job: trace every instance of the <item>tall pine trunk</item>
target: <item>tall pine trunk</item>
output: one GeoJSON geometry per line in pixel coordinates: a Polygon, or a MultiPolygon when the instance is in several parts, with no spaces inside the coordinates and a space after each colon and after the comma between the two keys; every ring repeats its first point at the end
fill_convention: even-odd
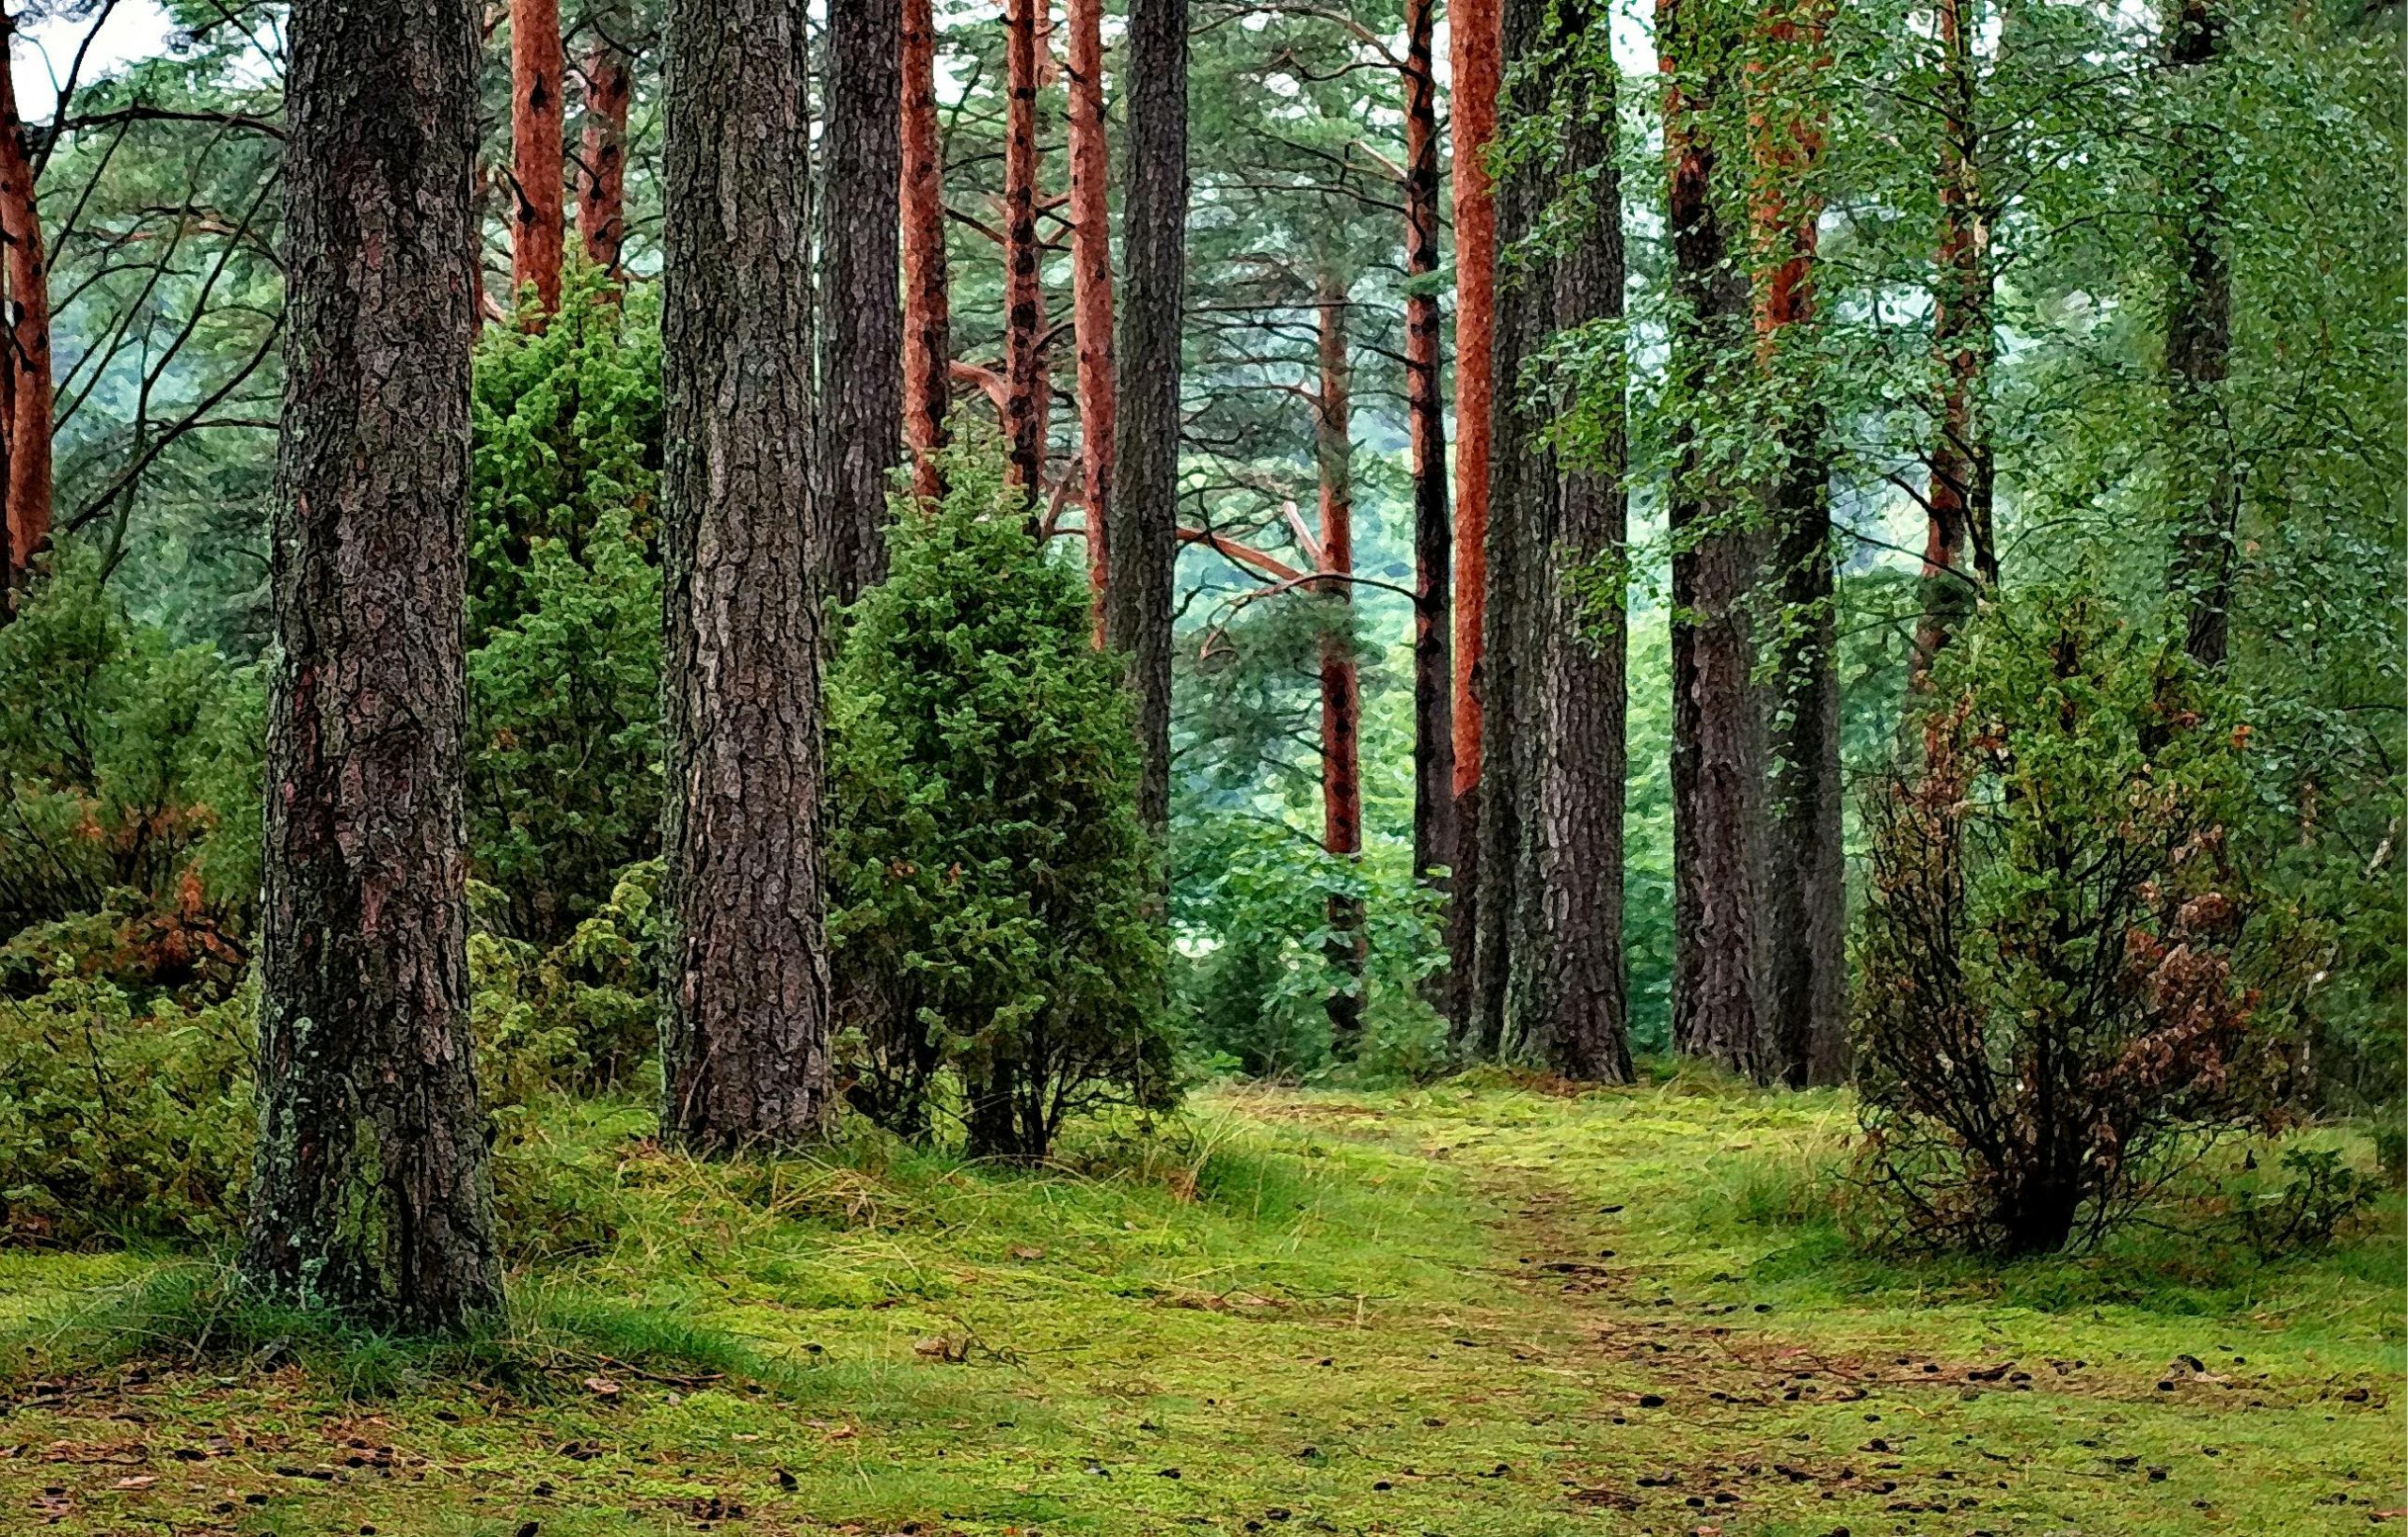
{"type": "MultiPolygon", "coordinates": [[[[1576,412],[1594,428],[1592,459],[1529,470],[1527,686],[1537,727],[1513,881],[1518,913],[1507,990],[1507,1051],[1575,1080],[1623,1084],[1632,1078],[1623,940],[1626,621],[1620,592],[1596,599],[1599,572],[1619,571],[1626,547],[1624,409],[1618,391],[1608,401],[1576,402],[1558,389],[1557,409],[1576,412]]],[[[1616,83],[1602,8],[1565,4],[1548,13],[1557,30],[1542,39],[1543,51],[1565,61],[1545,86],[1558,94],[1564,129],[1553,185],[1561,189],[1552,220],[1561,234],[1547,294],[1553,329],[1568,330],[1622,317],[1624,273],[1619,179],[1613,160],[1616,83]]]]}
{"type": "Polygon", "coordinates": [[[811,325],[806,194],[808,169],[803,14],[784,0],[672,0],[668,14],[662,346],[666,444],[662,528],[667,792],[664,817],[666,944],[662,1133],[673,1143],[706,1154],[816,1137],[833,1110],[821,839],[822,573],[816,569],[809,483],[811,325]]]}
{"type": "Polygon", "coordinates": [[[578,168],[578,228],[586,258],[616,282],[624,282],[626,143],[633,89],[633,30],[635,24],[629,0],[602,0],[589,21],[595,33],[583,65],[585,87],[578,168]]]}
{"type": "Polygon", "coordinates": [[[544,314],[559,309],[565,232],[563,218],[563,95],[565,66],[558,0],[510,0],[514,206],[513,241],[513,287],[519,293],[531,285],[544,314]]]}
{"type": "Polygon", "coordinates": [[[1456,427],[1452,637],[1452,779],[1457,862],[1449,923],[1458,1047],[1478,1051],[1480,1032],[1467,1022],[1481,898],[1479,811],[1483,763],[1482,650],[1489,589],[1487,561],[1492,413],[1492,362],[1497,247],[1496,222],[1485,156],[1496,131],[1502,39],[1498,0],[1453,0],[1450,13],[1450,108],[1456,267],[1456,427]]]}
{"type": "Polygon", "coordinates": [[[1941,225],[1936,259],[1933,329],[1941,378],[1941,397],[1926,496],[1926,537],[1921,578],[1921,610],[1909,669],[1910,681],[1918,692],[1926,685],[1931,663],[1970,614],[1980,591],[1997,581],[1998,570],[1991,521],[1992,458],[1985,405],[1988,369],[1993,347],[1991,283],[1988,246],[1988,223],[1981,181],[1977,84],[1967,0],[1938,0],[1941,125],[1939,182],[1941,225]]]}
{"type": "Polygon", "coordinates": [[[7,452],[6,515],[11,587],[21,586],[31,560],[47,544],[53,521],[53,389],[48,270],[31,155],[13,85],[13,65],[6,53],[16,27],[12,20],[0,15],[0,236],[7,244],[5,273],[10,332],[6,420],[7,452]]]}
{"type": "Polygon", "coordinates": [[[1819,97],[1827,63],[1825,0],[1782,0],[1762,29],[1751,75],[1754,180],[1751,207],[1758,356],[1770,376],[1781,457],[1766,499],[1773,547],[1772,590],[1782,608],[1773,662],[1770,751],[1775,759],[1768,799],[1766,1029],[1773,1068],[1791,1085],[1836,1083],[1844,1073],[1846,1052],[1845,911],[1839,693],[1827,411],[1817,397],[1814,285],[1821,202],[1815,183],[1829,118],[1819,97]]]}
{"type": "MultiPolygon", "coordinates": [[[[1322,571],[1342,579],[1314,582],[1312,592],[1332,608],[1320,646],[1321,742],[1325,850],[1334,860],[1357,864],[1363,848],[1359,751],[1360,705],[1358,672],[1351,626],[1353,549],[1352,516],[1351,364],[1346,322],[1349,300],[1344,281],[1326,268],[1318,277],[1316,297],[1318,383],[1315,398],[1315,436],[1322,571]]],[[[1363,1025],[1363,978],[1368,958],[1365,903],[1359,895],[1336,891],[1327,897],[1328,955],[1345,981],[1326,1001],[1334,1055],[1350,1060],[1360,1047],[1363,1025]]]]}
{"type": "Polygon", "coordinates": [[[819,283],[819,369],[816,525],[826,542],[817,563],[834,601],[848,605],[886,572],[885,523],[890,474],[901,458],[904,319],[898,281],[901,179],[902,0],[851,0],[829,11],[819,283]]]}
{"type": "Polygon", "coordinates": [[[1037,96],[1038,90],[1040,10],[1050,0],[1005,0],[1007,101],[1004,170],[1004,250],[1006,268],[1004,359],[1006,387],[1001,423],[1011,482],[1032,501],[1043,492],[1045,390],[1043,347],[1045,325],[1036,214],[1036,186],[1038,164],[1037,96]]]}
{"type": "Polygon", "coordinates": [[[1667,502],[1671,537],[1673,734],[1671,766],[1674,832],[1674,959],[1672,1025],[1675,1047],[1761,1081],[1772,1067],[1763,1028],[1766,758],[1765,707],[1754,676],[1756,651],[1750,613],[1766,564],[1762,533],[1734,464],[1700,443],[1697,418],[1737,393],[1728,376],[1748,360],[1749,292],[1744,276],[1734,269],[1715,186],[1718,148],[1708,125],[1728,80],[1732,39],[1717,0],[1656,0],[1656,33],[1662,74],[1669,181],[1667,220],[1673,253],[1671,370],[1685,420],[1676,430],[1682,451],[1667,502]]]}
{"type": "Polygon", "coordinates": [[[1105,638],[1105,594],[1109,574],[1109,507],[1116,401],[1112,351],[1113,296],[1109,215],[1109,157],[1105,125],[1100,0],[1069,0],[1069,115],[1073,301],[1081,452],[1081,484],[1096,642],[1101,647],[1105,638]]]}
{"type": "Polygon", "coordinates": [[[1115,355],[1124,388],[1117,404],[1106,609],[1108,642],[1127,656],[1144,758],[1139,801],[1140,817],[1158,839],[1166,835],[1168,822],[1170,683],[1174,577],[1178,545],[1176,505],[1180,434],[1180,379],[1187,197],[1187,0],[1130,0],[1128,39],[1127,177],[1124,195],[1124,271],[1115,355]]]}
{"type": "Polygon", "coordinates": [[[935,28],[931,0],[901,0],[900,152],[901,248],[903,270],[903,435],[912,457],[913,493],[927,499],[943,496],[943,484],[934,455],[945,445],[950,394],[949,279],[945,242],[943,150],[935,93],[935,28]]]}
{"type": "Polygon", "coordinates": [[[2221,667],[2227,654],[2240,501],[2229,440],[2222,431],[2220,396],[2229,369],[2231,279],[2221,244],[2222,198],[2216,177],[2218,129],[2198,100],[2222,49],[2225,20],[2215,0],[2177,0],[2169,23],[2168,59],[2177,87],[2189,95],[2177,108],[2172,154],[2170,285],[2164,322],[2165,370],[2168,388],[2167,483],[2176,547],[2169,585],[2187,611],[2186,652],[2206,666],[2221,667]]]}
{"type": "Polygon", "coordinates": [[[298,0],[290,12],[286,146],[286,382],[271,575],[278,648],[270,685],[260,944],[259,1093],[262,1109],[241,1272],[272,1297],[354,1309],[374,1325],[451,1329],[501,1303],[486,1146],[468,1027],[464,636],[469,453],[469,353],[479,305],[467,256],[479,30],[467,0],[298,0]]]}
{"type": "Polygon", "coordinates": [[[1414,663],[1414,869],[1418,877],[1456,864],[1450,615],[1452,569],[1442,357],[1442,316],[1434,279],[1439,268],[1439,177],[1434,49],[1434,0],[1407,0],[1403,86],[1405,158],[1405,273],[1414,288],[1405,300],[1405,374],[1415,551],[1414,663]]]}

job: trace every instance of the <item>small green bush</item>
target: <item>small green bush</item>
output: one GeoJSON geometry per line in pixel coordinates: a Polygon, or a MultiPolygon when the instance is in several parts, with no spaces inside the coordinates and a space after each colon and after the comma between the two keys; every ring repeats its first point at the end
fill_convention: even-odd
{"type": "Polygon", "coordinates": [[[549,951],[479,926],[469,938],[473,994],[472,1032],[479,1047],[482,1085],[489,1104],[519,1104],[547,1093],[599,1093],[626,1088],[657,1045],[658,951],[664,927],[656,907],[662,863],[651,859],[622,872],[607,903],[549,951]]]}
{"type": "Polygon", "coordinates": [[[1138,753],[1118,659],[1093,649],[1085,585],[1033,539],[990,448],[955,452],[941,506],[901,500],[891,532],[891,576],[856,604],[831,682],[832,818],[830,928],[855,1104],[890,1128],[921,1134],[939,1071],[957,1079],[971,1152],[980,1156],[1041,1159],[1067,1117],[1111,1102],[1167,1105],[1176,1090],[1163,1012],[1163,950],[1150,911],[1159,864],[1135,814],[1138,753]]]}
{"type": "Polygon", "coordinates": [[[255,994],[246,988],[214,1006],[189,1009],[163,998],[138,1010],[121,989],[105,980],[63,975],[31,999],[0,998],[0,1236],[72,1245],[106,1239],[221,1240],[240,1229],[240,1196],[257,1124],[250,1078],[255,994]]]}

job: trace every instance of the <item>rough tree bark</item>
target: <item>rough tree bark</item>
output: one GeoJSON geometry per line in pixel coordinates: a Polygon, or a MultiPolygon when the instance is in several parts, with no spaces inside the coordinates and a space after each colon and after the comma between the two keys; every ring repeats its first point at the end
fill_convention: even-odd
{"type": "Polygon", "coordinates": [[[531,284],[543,313],[554,312],[559,307],[564,240],[563,98],[565,65],[558,0],[510,0],[514,216],[512,255],[514,290],[520,293],[531,284]]]}
{"type": "Polygon", "coordinates": [[[1414,868],[1418,876],[1456,864],[1450,614],[1452,569],[1442,360],[1442,317],[1434,277],[1439,267],[1439,177],[1434,49],[1434,0],[1408,0],[1405,14],[1406,48],[1402,84],[1405,122],[1405,272],[1418,286],[1405,302],[1405,371],[1415,555],[1414,665],[1415,733],[1414,868]]]}
{"type": "Polygon", "coordinates": [[[1772,374],[1782,456],[1766,493],[1780,628],[1774,647],[1769,751],[1775,758],[1767,802],[1766,1026],[1771,1069],[1794,1086],[1839,1082],[1846,1061],[1845,905],[1839,698],[1827,412],[1814,393],[1813,355],[1820,199],[1814,183],[1828,123],[1817,95],[1826,60],[1824,0],[1791,0],[1765,19],[1750,71],[1753,183],[1750,199],[1759,363],[1772,374]]]}
{"type": "MultiPolygon", "coordinates": [[[[2227,373],[2230,344],[2230,276],[2221,245],[2222,201],[2215,177],[2217,128],[2193,101],[2178,112],[2172,152],[2176,183],[2167,201],[2172,214],[2172,279],[2164,321],[2165,369],[2169,394],[2168,487],[2176,541],[2169,587],[2187,610],[2186,651],[2202,665],[2220,667],[2227,656],[2239,508],[2230,448],[2221,432],[2219,397],[2227,373]]],[[[2179,87],[2195,92],[2220,55],[2226,20],[2215,0],[2177,0],[2169,22],[2168,60],[2179,87]]]]}
{"type": "Polygon", "coordinates": [[[1113,297],[1109,214],[1109,157],[1105,125],[1100,0],[1069,0],[1069,118],[1073,302],[1081,447],[1082,491],[1096,644],[1104,644],[1115,397],[1112,348],[1113,297]]]}
{"type": "Polygon", "coordinates": [[[943,481],[935,457],[946,441],[945,421],[950,404],[949,277],[945,244],[943,152],[934,80],[935,30],[931,0],[902,0],[900,131],[901,142],[901,250],[904,272],[903,431],[912,460],[914,493],[928,499],[943,496],[943,481]]]}
{"type": "Polygon", "coordinates": [[[1448,926],[1456,1000],[1455,1029],[1459,1046],[1476,1048],[1477,1035],[1465,1023],[1479,918],[1478,825],[1483,742],[1481,653],[1489,583],[1486,567],[1492,419],[1492,342],[1496,268],[1496,225],[1484,155],[1496,131],[1501,39],[1498,0],[1453,0],[1450,12],[1450,106],[1457,276],[1455,511],[1454,516],[1451,721],[1457,860],[1448,926]]]}
{"type": "MultiPolygon", "coordinates": [[[[1335,859],[1356,862],[1362,850],[1362,808],[1359,768],[1360,681],[1351,631],[1352,516],[1351,364],[1346,321],[1350,296],[1339,275],[1325,269],[1318,277],[1316,296],[1318,383],[1315,398],[1315,450],[1319,490],[1320,569],[1338,579],[1316,581],[1310,591],[1334,608],[1320,646],[1321,737],[1325,851],[1335,859]]],[[[1333,893],[1327,899],[1328,955],[1347,982],[1326,1001],[1334,1055],[1352,1060],[1360,1046],[1363,1025],[1363,979],[1369,951],[1365,905],[1359,896],[1333,893]]]]}
{"type": "Polygon", "coordinates": [[[485,1142],[468,1029],[463,734],[466,698],[463,643],[469,451],[469,349],[479,309],[467,255],[479,33],[467,0],[298,0],[290,12],[286,144],[286,386],[271,571],[278,650],[270,686],[260,946],[259,1091],[262,1112],[241,1270],[247,1283],[279,1299],[355,1309],[379,1324],[450,1329],[501,1303],[485,1142]]]}
{"type": "MultiPolygon", "coordinates": [[[[1763,1031],[1766,817],[1766,712],[1753,675],[1756,652],[1749,611],[1765,566],[1762,535],[1733,467],[1698,448],[1694,426],[1683,426],[1683,453],[1667,502],[1671,533],[1673,733],[1671,766],[1674,825],[1674,914],[1673,1039],[1679,1049],[1762,1081],[1772,1067],[1763,1031]]],[[[1693,414],[1720,394],[1716,378],[1748,357],[1749,286],[1731,261],[1714,187],[1718,149],[1706,125],[1729,79],[1731,39],[1716,0],[1656,0],[1656,33],[1664,87],[1669,230],[1673,249],[1671,348],[1673,381],[1693,414]]]]}
{"type": "Polygon", "coordinates": [[[662,529],[667,774],[664,907],[670,918],[663,1024],[664,1136],[706,1154],[816,1137],[832,1113],[829,976],[823,933],[821,674],[823,578],[812,563],[807,467],[811,436],[805,57],[801,10],[784,0],[673,0],[668,12],[663,307],[666,445],[662,529]]]}
{"type": "Polygon", "coordinates": [[[1127,46],[1128,71],[1122,289],[1115,356],[1124,387],[1117,404],[1106,611],[1108,642],[1127,655],[1145,759],[1139,799],[1140,816],[1158,839],[1166,835],[1168,819],[1171,626],[1176,558],[1180,355],[1187,195],[1187,0],[1131,0],[1127,46]]]}
{"type": "Polygon", "coordinates": [[[615,283],[624,283],[626,141],[633,92],[634,19],[629,0],[601,0],[589,21],[595,34],[584,60],[584,103],[578,167],[578,227],[585,256],[615,283]]]}
{"type": "Polygon", "coordinates": [[[1933,326],[1942,390],[1926,498],[1926,540],[1921,577],[1921,610],[1909,668],[1910,686],[1919,693],[1926,687],[1931,662],[1969,615],[1980,592],[1997,581],[1998,566],[1991,529],[1993,462],[1984,403],[1993,341],[1988,230],[1980,173],[1977,84],[1966,0],[1939,0],[1937,24],[1941,67],[1941,139],[1939,176],[1941,225],[1936,261],[1933,326]]]}
{"type": "Polygon", "coordinates": [[[898,281],[901,179],[902,0],[851,0],[829,11],[819,284],[819,378],[815,528],[825,542],[816,561],[833,600],[848,605],[886,575],[885,526],[890,475],[902,452],[904,320],[898,281]]]}
{"type": "MultiPolygon", "coordinates": [[[[1623,939],[1626,618],[1619,592],[1595,601],[1597,573],[1619,570],[1626,550],[1626,433],[1622,401],[1576,403],[1559,390],[1558,409],[1581,411],[1597,428],[1592,460],[1532,468],[1526,559],[1529,562],[1527,685],[1538,727],[1516,862],[1517,922],[1507,991],[1507,1051],[1578,1081],[1624,1083],[1632,1079],[1623,939]]],[[[1573,4],[1553,8],[1545,49],[1567,67],[1548,87],[1578,93],[1561,103],[1565,126],[1556,184],[1564,189],[1553,216],[1563,233],[1553,264],[1551,294],[1552,329],[1568,330],[1623,315],[1624,272],[1619,178],[1613,161],[1617,86],[1601,8],[1573,4]]]]}
{"type": "Polygon", "coordinates": [[[1038,87],[1040,11],[1049,0],[1005,0],[1007,101],[1003,194],[1006,277],[1004,355],[1006,388],[1001,425],[1006,450],[1009,479],[1032,502],[1043,493],[1045,381],[1043,350],[1045,323],[1036,214],[1036,186],[1038,161],[1037,102],[1038,87]]]}
{"type": "Polygon", "coordinates": [[[47,544],[53,520],[51,324],[46,249],[40,219],[32,160],[13,85],[13,68],[8,54],[15,29],[15,20],[0,15],[0,240],[6,240],[6,287],[9,311],[6,431],[8,456],[6,508],[10,587],[20,586],[31,561],[47,544]]]}

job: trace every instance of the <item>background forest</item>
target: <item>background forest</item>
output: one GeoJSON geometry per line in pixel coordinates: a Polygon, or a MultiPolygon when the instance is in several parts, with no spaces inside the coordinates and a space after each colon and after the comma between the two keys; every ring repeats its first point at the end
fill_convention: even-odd
{"type": "MultiPolygon", "coordinates": [[[[301,1365],[321,1386],[233,1388],[232,1418],[393,1392],[510,1397],[530,1446],[639,1439],[576,1417],[643,1409],[663,1448],[779,1441],[776,1487],[875,1522],[1100,1522],[1077,1478],[1146,1472],[1248,1531],[1371,1497],[1353,1485],[1298,1500],[1333,1461],[1450,1519],[1482,1496],[1423,1488],[1418,1466],[1538,1490],[1499,1493],[1491,1528],[1864,1533],[1961,1506],[1938,1464],[1766,1470],[1768,1419],[1664,1439],[1636,1484],[1545,1439],[1555,1418],[1597,1421],[1541,1375],[1557,1343],[1481,1378],[1533,1415],[1421,1381],[1446,1340],[1467,1349],[1573,1326],[1616,1339],[1661,1303],[1831,1318],[1779,1366],[1690,1339],[1680,1389],[1786,1404],[1818,1443],[1929,1375],[1972,1402],[2036,1371],[2123,1373],[2140,1447],[2110,1475],[2163,1482],[2224,1389],[2283,1418],[2219,1492],[2245,1529],[2356,1529],[2397,1482],[2398,1184],[2408,1172],[2401,9],[2363,0],[902,0],[805,8],[807,172],[760,196],[803,220],[807,483],[816,597],[787,634],[827,756],[786,789],[823,805],[825,1149],[793,1163],[741,1152],[690,1086],[708,1072],[683,1012],[710,989],[797,985],[764,949],[704,957],[685,910],[709,836],[707,663],[689,625],[710,547],[677,422],[696,420],[694,304],[663,274],[713,242],[673,114],[672,12],[706,0],[496,0],[480,8],[460,766],[467,831],[468,1102],[491,1149],[507,1334],[428,1355],[260,1308],[218,1265],[289,1157],[271,1110],[275,1072],[307,1021],[260,974],[278,917],[272,714],[304,609],[279,603],[279,501],[308,474],[286,280],[321,258],[292,208],[291,16],[247,0],[79,0],[8,15],[0,151],[6,612],[0,613],[0,1321],[32,1329],[14,1398],[146,1359],[111,1311],[189,1355],[301,1365]],[[1136,1300],[1257,1330],[1279,1357],[1235,1355],[1125,1392],[1091,1372],[1021,1432],[1019,1392],[924,1383],[911,1372],[1069,1356],[1136,1300]],[[1263,1388],[1320,1427],[1302,1451],[1238,1405],[1248,1384],[1341,1350],[1335,1328],[1392,1309],[1348,1368],[1409,1387],[1384,1440],[1320,1388],[1263,1388]],[[861,1491],[812,1421],[741,1417],[831,1394],[893,1455],[861,1491]],[[1222,1504],[1137,1437],[1181,1416],[1243,1470],[1222,1504]],[[1015,1458],[917,1489],[935,1426],[992,1422],[1015,1458]],[[2255,1383],[2191,1319],[2268,1331],[2255,1383]],[[981,1312],[994,1275],[1069,1275],[981,1312]]],[[[2052,1520],[2078,1424],[1965,1430],[2037,1459],[1998,1504],[2052,1520]]],[[[739,1518],[749,1452],[628,1497],[683,1525],[739,1518]]],[[[752,247],[728,257],[724,320],[776,280],[752,247]]],[[[59,1521],[116,1515],[78,1484],[26,1497],[59,1521]]],[[[1149,1323],[1139,1358],[1225,1347],[1149,1323]]],[[[1616,1376],[1612,1424],[1669,1390],[1616,1376]]]]}

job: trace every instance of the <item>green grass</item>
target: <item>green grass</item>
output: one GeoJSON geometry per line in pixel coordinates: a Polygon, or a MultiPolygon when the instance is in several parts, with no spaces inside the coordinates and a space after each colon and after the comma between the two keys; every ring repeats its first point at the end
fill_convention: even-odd
{"type": "Polygon", "coordinates": [[[0,1253],[0,1327],[10,1330],[0,1424],[0,1531],[459,1534],[685,1532],[1246,1532],[1763,1534],[2356,1533],[2389,1526],[2403,1498],[2401,1206],[2393,1196],[2329,1252],[2271,1261],[2233,1244],[2145,1228],[2085,1258],[2000,1266],[1881,1260],[1851,1244],[1843,1209],[1847,1106],[1834,1095],[1755,1095],[1688,1078],[1573,1099],[1523,1090],[1497,1074],[1407,1093],[1215,1092],[1157,1135],[1096,1138],[1048,1172],[986,1169],[865,1136],[816,1160],[703,1166],[651,1146],[644,1114],[620,1105],[557,1106],[525,1126],[503,1180],[521,1236],[513,1316],[473,1340],[439,1346],[363,1336],[230,1303],[215,1270],[188,1259],[0,1253]]]}

